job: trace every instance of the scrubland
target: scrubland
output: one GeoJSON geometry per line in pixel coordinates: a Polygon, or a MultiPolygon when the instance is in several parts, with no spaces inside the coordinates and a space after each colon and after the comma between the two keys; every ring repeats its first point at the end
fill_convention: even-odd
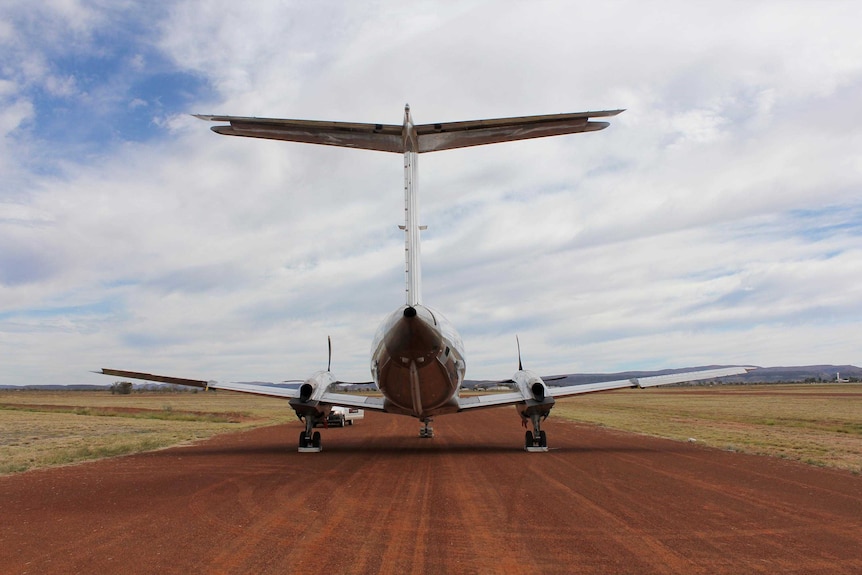
{"type": "Polygon", "coordinates": [[[704,445],[735,451],[792,459],[814,465],[840,468],[862,473],[862,384],[789,384],[784,385],[710,386],[640,389],[587,395],[561,401],[554,410],[553,416],[639,433],[685,441],[693,440],[704,445]]]}
{"type": "Polygon", "coordinates": [[[134,393],[127,395],[113,395],[105,391],[18,391],[0,391],[0,474],[18,472],[41,467],[67,464],[87,460],[167,447],[205,438],[213,435],[295,420],[295,416],[285,400],[226,392],[172,393],[134,393]]]}
{"type": "MultiPolygon", "coordinates": [[[[786,458],[811,464],[862,472],[862,384],[796,384],[659,388],[591,394],[559,401],[551,416],[627,431],[698,443],[722,449],[786,458]]],[[[0,391],[0,474],[161,448],[202,439],[217,434],[292,421],[296,418],[285,400],[227,392],[173,393],[136,393],[125,395],[88,391],[49,392],[29,391],[0,391]]]]}

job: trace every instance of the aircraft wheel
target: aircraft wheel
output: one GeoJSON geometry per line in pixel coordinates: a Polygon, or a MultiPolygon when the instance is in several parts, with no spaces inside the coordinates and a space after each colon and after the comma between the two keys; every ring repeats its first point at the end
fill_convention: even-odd
{"type": "Polygon", "coordinates": [[[547,447],[547,443],[546,432],[543,430],[539,432],[539,446],[542,447],[547,447]]]}
{"type": "Polygon", "coordinates": [[[320,448],[321,444],[321,436],[320,432],[314,432],[313,436],[312,437],[312,446],[315,448],[320,448]]]}
{"type": "Polygon", "coordinates": [[[299,433],[299,447],[302,448],[306,447],[306,440],[305,433],[304,431],[299,433]]]}
{"type": "Polygon", "coordinates": [[[529,430],[525,432],[525,448],[533,447],[533,433],[529,430]]]}

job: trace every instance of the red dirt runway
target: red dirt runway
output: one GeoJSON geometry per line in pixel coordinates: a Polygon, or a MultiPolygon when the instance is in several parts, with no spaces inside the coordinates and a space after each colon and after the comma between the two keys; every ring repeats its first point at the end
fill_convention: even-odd
{"type": "Polygon", "coordinates": [[[434,440],[418,439],[418,420],[373,414],[351,428],[324,430],[324,453],[299,455],[295,449],[300,423],[218,437],[192,446],[0,478],[0,572],[5,573],[623,573],[641,574],[790,573],[862,574],[862,477],[769,458],[742,455],[549,419],[546,427],[552,451],[540,455],[522,451],[523,431],[512,408],[438,418],[434,440]]]}

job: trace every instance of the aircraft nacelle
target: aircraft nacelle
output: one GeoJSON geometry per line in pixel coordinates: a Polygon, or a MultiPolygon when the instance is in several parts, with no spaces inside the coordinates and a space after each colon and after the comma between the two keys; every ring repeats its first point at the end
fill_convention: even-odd
{"type": "Polygon", "coordinates": [[[331,406],[327,404],[321,404],[320,399],[330,386],[335,380],[331,373],[327,371],[320,371],[315,373],[301,384],[299,391],[299,397],[293,398],[288,401],[290,405],[301,419],[308,418],[324,418],[328,416],[331,406]]]}
{"type": "Polygon", "coordinates": [[[332,407],[330,403],[322,403],[323,396],[336,380],[327,369],[313,374],[300,385],[298,397],[294,397],[289,400],[289,404],[299,419],[305,422],[305,430],[299,434],[299,452],[321,452],[321,437],[319,432],[314,431],[314,426],[327,421],[332,407]]]}
{"type": "Polygon", "coordinates": [[[536,374],[528,370],[520,370],[513,376],[512,380],[527,402],[531,400],[538,404],[544,404],[548,402],[553,406],[553,398],[549,397],[546,383],[536,374]]]}
{"type": "Polygon", "coordinates": [[[555,399],[549,395],[547,386],[540,376],[530,371],[521,369],[513,375],[512,380],[525,400],[515,405],[525,427],[528,423],[532,423],[533,431],[527,431],[525,435],[525,450],[530,451],[547,451],[547,440],[545,432],[541,430],[541,422],[548,417],[555,403],[555,399]]]}

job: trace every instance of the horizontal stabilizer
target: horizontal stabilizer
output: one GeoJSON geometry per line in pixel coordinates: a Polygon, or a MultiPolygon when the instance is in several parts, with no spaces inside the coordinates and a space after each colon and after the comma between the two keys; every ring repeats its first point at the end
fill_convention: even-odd
{"type": "Polygon", "coordinates": [[[230,123],[226,126],[215,126],[211,129],[218,134],[250,137],[364,149],[389,152],[403,152],[402,125],[389,125],[282,119],[227,116],[217,116],[195,115],[199,119],[230,123]]]}
{"type": "Polygon", "coordinates": [[[608,126],[608,122],[590,121],[590,118],[615,116],[624,110],[610,110],[560,114],[416,125],[373,124],[213,115],[195,115],[198,119],[229,123],[225,125],[214,126],[212,130],[220,134],[336,146],[397,153],[409,151],[428,152],[527,139],[600,130],[608,126]],[[418,150],[409,150],[412,140],[418,144],[418,150]]]}
{"type": "Polygon", "coordinates": [[[615,116],[624,110],[612,110],[563,114],[559,114],[434,124],[416,125],[419,152],[428,152],[559,135],[601,130],[608,126],[608,122],[592,122],[589,118],[615,116]]]}

